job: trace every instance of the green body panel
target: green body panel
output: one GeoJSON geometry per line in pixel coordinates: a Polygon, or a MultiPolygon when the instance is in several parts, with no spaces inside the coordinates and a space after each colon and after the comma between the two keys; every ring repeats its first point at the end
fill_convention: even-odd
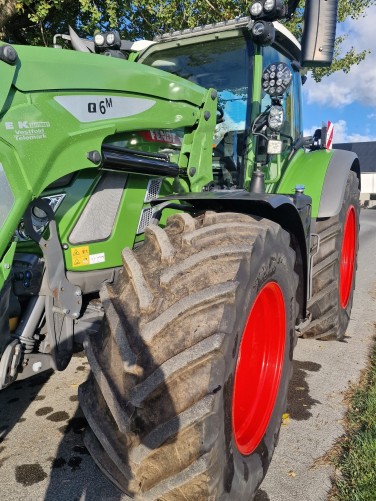
{"type": "MultiPolygon", "coordinates": [[[[55,213],[55,217],[59,230],[60,240],[63,246],[63,252],[67,271],[89,271],[117,267],[121,265],[121,252],[126,247],[133,247],[141,211],[145,205],[144,200],[148,179],[145,175],[123,175],[125,187],[111,233],[105,240],[74,243],[70,242],[70,235],[80,218],[97,184],[101,178],[101,174],[95,169],[80,171],[69,184],[61,188],[50,189],[43,191],[43,196],[59,195],[64,194],[65,198],[55,213]],[[86,247],[90,255],[105,254],[104,262],[80,266],[73,262],[75,250],[86,247]]],[[[17,243],[17,252],[41,254],[40,250],[34,242],[26,241],[17,243]]],[[[172,184],[166,182],[163,192],[166,197],[173,193],[172,184]]],[[[143,240],[143,234],[139,240],[143,240]]]]}
{"type": "Polygon", "coordinates": [[[19,69],[15,85],[20,90],[24,92],[54,90],[89,90],[137,93],[147,96],[151,95],[170,101],[185,101],[200,107],[203,95],[203,89],[196,84],[176,76],[174,77],[157,69],[135,64],[126,60],[115,58],[106,58],[102,56],[66,50],[60,50],[48,48],[15,45],[21,63],[17,65],[19,69]]]}
{"type": "MultiPolygon", "coordinates": [[[[100,151],[105,142],[130,131],[152,129],[185,129],[190,138],[186,145],[184,154],[179,155],[179,164],[184,168],[192,165],[192,158],[199,163],[208,162],[207,174],[192,180],[198,191],[210,180],[211,135],[207,132],[214,127],[216,103],[211,97],[211,92],[183,79],[166,74],[159,70],[113,58],[106,58],[68,51],[26,47],[16,47],[20,58],[16,68],[0,61],[1,98],[6,104],[0,117],[0,160],[12,190],[15,200],[10,214],[0,229],[0,257],[4,254],[14,231],[30,201],[39,196],[54,181],[70,173],[93,168],[93,163],[87,159],[88,152],[95,150],[100,151]],[[77,116],[74,99],[100,103],[124,98],[143,103],[146,108],[126,116],[103,116],[98,113],[88,119],[77,116]],[[57,100],[66,98],[71,101],[68,107],[57,100]],[[204,119],[205,110],[212,114],[209,120],[204,119]],[[189,157],[193,147],[200,153],[189,157]]],[[[127,214],[128,239],[122,239],[121,245],[132,245],[148,178],[141,179],[139,175],[135,185],[130,181],[123,202],[130,205],[127,214]]],[[[106,266],[119,265],[120,255],[112,259],[119,249],[118,239],[114,237],[109,244],[114,250],[108,251],[109,261],[106,266]]],[[[69,210],[67,216],[58,221],[61,238],[66,238],[69,225],[75,224],[69,210]]],[[[66,264],[70,267],[70,255],[66,251],[66,264]]]]}
{"type": "Polygon", "coordinates": [[[305,185],[304,193],[312,198],[312,217],[317,218],[319,209],[322,190],[325,180],[326,174],[333,152],[326,150],[320,150],[309,152],[305,152],[301,149],[293,158],[284,172],[275,192],[282,194],[294,193],[296,185],[305,185]]]}
{"type": "MultiPolygon", "coordinates": [[[[69,236],[81,214],[83,209],[90,197],[92,190],[96,186],[97,176],[87,192],[81,200],[78,191],[73,196],[76,197],[76,202],[72,204],[71,209],[67,210],[63,205],[59,208],[56,214],[56,218],[58,222],[61,242],[68,248],[64,250],[65,261],[67,270],[76,271],[88,271],[94,269],[102,269],[121,265],[121,253],[124,247],[133,247],[140,214],[143,207],[143,202],[148,181],[147,176],[133,175],[128,177],[117,215],[115,221],[113,231],[109,238],[103,241],[86,243],[84,241],[78,244],[71,244],[69,240],[69,236]],[[91,265],[81,266],[76,266],[72,261],[72,256],[76,247],[88,246],[90,254],[95,254],[104,253],[105,257],[104,262],[91,265]],[[61,209],[61,217],[59,214],[59,209],[61,209]]],[[[72,192],[69,189],[68,199],[63,201],[68,204],[72,202],[72,192]]]]}

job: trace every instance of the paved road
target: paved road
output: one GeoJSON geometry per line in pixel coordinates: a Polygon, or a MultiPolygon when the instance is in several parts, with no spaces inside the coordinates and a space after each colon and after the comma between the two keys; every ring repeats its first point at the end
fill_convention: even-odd
{"type": "MultiPolygon", "coordinates": [[[[361,370],[365,367],[370,344],[375,333],[376,315],[375,301],[376,281],[376,210],[367,210],[361,214],[361,245],[356,293],[351,321],[345,343],[299,340],[295,355],[295,369],[289,397],[289,421],[282,428],[280,442],[268,473],[256,497],[256,501],[325,501],[330,487],[330,477],[334,468],[322,459],[343,432],[342,420],[345,409],[343,398],[349,384],[357,381],[361,370]]],[[[66,372],[59,374],[43,374],[33,379],[18,383],[0,393],[0,500],[5,501],[70,501],[87,500],[121,501],[124,497],[112,487],[97,469],[82,443],[82,431],[86,423],[77,406],[77,387],[87,376],[89,368],[84,357],[77,355],[66,372]]]]}
{"type": "Polygon", "coordinates": [[[330,476],[334,474],[334,468],[325,460],[325,456],[340,436],[344,434],[343,419],[345,410],[344,397],[350,386],[358,381],[362,369],[366,366],[370,347],[375,336],[376,314],[376,210],[362,210],[361,217],[360,246],[356,287],[351,319],[344,342],[322,342],[311,340],[299,340],[294,356],[294,372],[289,394],[289,412],[291,418],[286,426],[282,426],[280,439],[269,471],[256,498],[257,501],[325,501],[331,486],[330,476]]]}

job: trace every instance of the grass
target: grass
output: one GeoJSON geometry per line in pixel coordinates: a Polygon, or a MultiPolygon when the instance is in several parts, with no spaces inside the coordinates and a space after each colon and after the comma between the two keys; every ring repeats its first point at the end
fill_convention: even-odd
{"type": "Polygon", "coordinates": [[[376,501],[376,346],[374,346],[368,370],[362,383],[355,391],[350,401],[350,408],[347,415],[347,434],[342,443],[342,452],[336,461],[337,473],[334,483],[334,488],[331,500],[336,501],[376,501]]]}

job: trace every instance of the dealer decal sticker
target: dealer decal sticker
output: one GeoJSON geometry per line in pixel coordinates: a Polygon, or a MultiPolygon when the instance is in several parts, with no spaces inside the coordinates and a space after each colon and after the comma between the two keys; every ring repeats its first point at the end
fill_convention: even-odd
{"type": "Polygon", "coordinates": [[[6,121],[5,124],[5,129],[14,132],[14,136],[13,136],[16,141],[23,141],[42,140],[47,138],[47,133],[46,129],[50,128],[50,122],[46,121],[41,121],[37,122],[33,121],[6,121]]]}

